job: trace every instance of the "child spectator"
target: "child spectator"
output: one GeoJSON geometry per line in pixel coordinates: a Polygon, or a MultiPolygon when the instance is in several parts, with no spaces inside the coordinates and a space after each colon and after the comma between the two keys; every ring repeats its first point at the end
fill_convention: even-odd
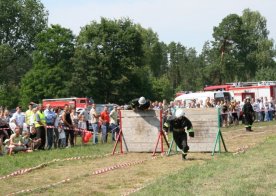
{"type": "Polygon", "coordinates": [[[32,150],[32,139],[30,137],[30,133],[27,131],[23,131],[22,135],[23,141],[23,143],[28,150],[32,150]]]}
{"type": "Polygon", "coordinates": [[[32,147],[31,145],[32,150],[37,150],[39,147],[41,143],[41,139],[37,137],[37,132],[34,126],[32,126],[30,132],[30,137],[32,140],[32,147]]]}
{"type": "Polygon", "coordinates": [[[59,133],[59,137],[58,146],[60,148],[65,148],[66,146],[66,137],[64,129],[60,128],[58,128],[59,133]]]}
{"type": "Polygon", "coordinates": [[[87,130],[87,123],[86,123],[84,114],[82,114],[81,113],[80,118],[78,122],[78,128],[81,132],[82,134],[82,138],[84,135],[84,131],[87,130]]]}

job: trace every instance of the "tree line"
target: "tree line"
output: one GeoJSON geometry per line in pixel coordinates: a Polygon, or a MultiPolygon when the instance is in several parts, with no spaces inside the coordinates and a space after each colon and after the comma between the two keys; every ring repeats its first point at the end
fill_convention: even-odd
{"type": "Polygon", "coordinates": [[[275,46],[273,40],[269,38],[269,32],[266,25],[266,19],[257,11],[245,9],[241,15],[233,14],[226,15],[218,25],[213,28],[213,40],[205,42],[202,52],[198,54],[194,48],[187,48],[182,43],[174,42],[167,44],[159,40],[158,34],[151,29],[145,29],[139,24],[134,24],[130,18],[112,19],[103,18],[99,21],[93,21],[83,27],[78,35],[74,35],[72,31],[59,25],[52,25],[48,27],[48,12],[42,3],[38,0],[0,0],[0,105],[12,108],[19,104],[26,106],[30,101],[39,102],[45,98],[55,98],[75,96],[80,97],[92,97],[98,103],[114,102],[122,104],[142,95],[152,100],[172,99],[177,91],[186,90],[192,91],[201,90],[205,85],[222,84],[228,82],[270,80],[276,80],[275,46]]]}

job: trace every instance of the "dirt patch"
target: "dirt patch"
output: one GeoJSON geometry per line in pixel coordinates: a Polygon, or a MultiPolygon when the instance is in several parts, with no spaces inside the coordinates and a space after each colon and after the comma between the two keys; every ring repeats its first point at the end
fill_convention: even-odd
{"type": "MultiPolygon", "coordinates": [[[[17,191],[38,188],[36,191],[31,193],[35,195],[39,194],[46,195],[62,195],[66,193],[74,195],[90,195],[94,194],[103,195],[109,194],[116,195],[121,195],[142,187],[153,182],[157,179],[176,173],[180,170],[195,164],[202,164],[207,160],[212,158],[210,153],[190,153],[187,161],[182,161],[181,155],[165,156],[161,156],[158,154],[157,158],[153,158],[151,153],[129,153],[122,155],[118,155],[95,159],[76,160],[63,162],[58,162],[42,169],[36,170],[30,173],[7,179],[1,181],[1,194],[5,195],[17,191]],[[122,165],[135,162],[138,164],[122,166],[118,168],[99,175],[92,174],[94,172],[109,168],[113,166],[122,165]],[[43,189],[46,185],[55,183],[67,179],[71,180],[56,186],[43,189]],[[140,160],[143,163],[138,163],[140,160]]],[[[256,127],[253,132],[246,132],[243,130],[223,131],[223,135],[229,152],[234,153],[244,151],[263,142],[268,136],[276,134],[276,130],[275,125],[264,127],[256,127]]]]}

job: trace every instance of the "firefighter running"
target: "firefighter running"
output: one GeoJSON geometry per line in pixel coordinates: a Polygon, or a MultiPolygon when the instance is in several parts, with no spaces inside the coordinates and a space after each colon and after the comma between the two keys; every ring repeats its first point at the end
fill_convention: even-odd
{"type": "MultiPolygon", "coordinates": [[[[183,151],[182,158],[184,160],[186,159],[187,153],[189,149],[189,147],[187,141],[187,134],[185,130],[186,126],[187,127],[187,131],[190,137],[194,137],[194,133],[191,121],[186,117],[185,118],[185,113],[183,109],[179,109],[177,110],[176,110],[174,118],[170,121],[173,121],[170,123],[173,127],[173,138],[179,149],[180,149],[183,151]]],[[[168,123],[165,123],[164,126],[168,126],[168,123]]]]}

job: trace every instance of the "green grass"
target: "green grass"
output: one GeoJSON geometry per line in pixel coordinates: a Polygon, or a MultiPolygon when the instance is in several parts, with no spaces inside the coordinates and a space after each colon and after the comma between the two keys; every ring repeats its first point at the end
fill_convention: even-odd
{"type": "Polygon", "coordinates": [[[222,154],[216,159],[211,160],[202,165],[195,165],[181,171],[176,174],[165,177],[157,181],[138,192],[134,195],[276,195],[276,149],[276,136],[267,139],[266,142],[250,150],[243,154],[234,155],[230,154],[222,154]]]}
{"type": "MultiPolygon", "coordinates": [[[[272,126],[276,125],[276,120],[272,120],[274,121],[264,122],[254,122],[252,128],[254,131],[254,127],[272,126]]],[[[240,125],[230,125],[230,126],[226,128],[222,128],[220,129],[224,132],[231,131],[239,129],[244,129],[244,124],[241,124],[241,120],[239,124],[240,125]]]]}
{"type": "MultiPolygon", "coordinates": [[[[62,149],[57,149],[41,151],[35,151],[31,153],[18,153],[12,156],[5,155],[5,156],[0,157],[0,176],[11,173],[11,172],[24,168],[28,168],[50,161],[54,159],[60,159],[73,157],[80,156],[86,156],[88,155],[97,157],[108,153],[111,153],[113,148],[113,143],[109,142],[105,144],[102,144],[92,145],[90,141],[89,144],[81,145],[80,144],[72,148],[62,149]]],[[[117,150],[119,150],[119,146],[118,144],[117,150]]]]}

